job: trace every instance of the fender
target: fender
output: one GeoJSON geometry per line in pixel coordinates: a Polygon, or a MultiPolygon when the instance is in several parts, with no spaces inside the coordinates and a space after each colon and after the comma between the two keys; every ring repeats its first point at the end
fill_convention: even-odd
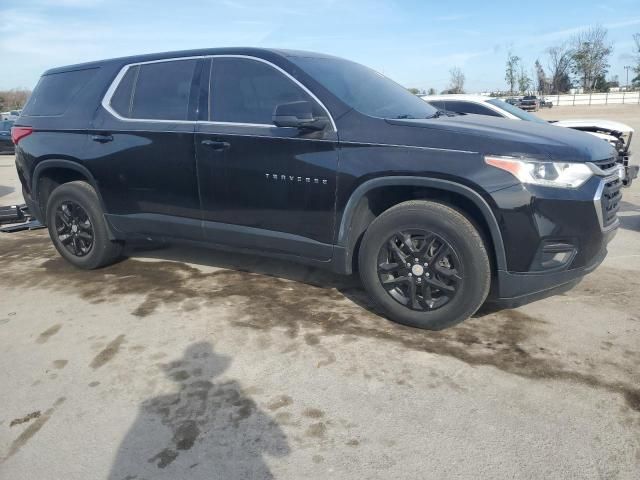
{"type": "MultiPolygon", "coordinates": [[[[36,205],[39,205],[39,194],[38,190],[39,180],[42,174],[47,170],[53,168],[62,168],[76,171],[84,176],[96,192],[103,212],[106,212],[100,190],[94,177],[86,167],[76,162],[62,159],[49,159],[38,163],[34,170],[31,181],[31,189],[32,197],[36,205]]],[[[118,236],[114,234],[114,230],[105,216],[105,220],[110,240],[118,239],[118,236]]]]}
{"type": "MultiPolygon", "coordinates": [[[[380,177],[366,181],[356,188],[346,204],[338,233],[337,246],[348,250],[350,228],[356,208],[359,202],[367,192],[375,188],[386,186],[420,186],[440,189],[461,195],[473,202],[482,214],[489,228],[495,251],[495,257],[498,270],[506,270],[506,256],[503,242],[498,223],[490,207],[481,195],[474,190],[464,185],[452,181],[440,179],[402,176],[394,176],[390,177],[380,177]]],[[[350,261],[351,252],[350,251],[344,261],[350,261]]],[[[350,270],[349,264],[346,268],[350,270]]]]}
{"type": "Polygon", "coordinates": [[[52,168],[63,168],[77,171],[87,178],[89,182],[94,188],[98,194],[102,206],[102,199],[94,177],[88,169],[79,163],[73,161],[60,159],[49,159],[41,162],[35,167],[31,182],[32,183],[31,188],[32,195],[34,199],[38,199],[38,186],[40,177],[45,170],[52,168]]]}

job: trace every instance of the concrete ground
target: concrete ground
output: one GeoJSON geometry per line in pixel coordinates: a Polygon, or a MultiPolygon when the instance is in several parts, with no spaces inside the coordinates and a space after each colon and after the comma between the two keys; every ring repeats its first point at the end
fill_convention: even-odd
{"type": "MultiPolygon", "coordinates": [[[[571,292],[512,310],[479,314],[455,328],[436,333],[397,326],[377,314],[355,280],[290,263],[184,247],[134,253],[128,260],[92,273],[73,269],[56,254],[44,230],[0,235],[0,479],[154,479],[501,478],[604,478],[637,479],[640,469],[640,186],[625,190],[620,229],[604,264],[571,292]]],[[[0,205],[19,199],[12,156],[0,157],[0,205]]],[[[555,108],[544,116],[586,116],[582,110],[555,108]]],[[[640,107],[624,111],[638,125],[640,107]]],[[[596,116],[619,118],[615,107],[596,116]]]]}

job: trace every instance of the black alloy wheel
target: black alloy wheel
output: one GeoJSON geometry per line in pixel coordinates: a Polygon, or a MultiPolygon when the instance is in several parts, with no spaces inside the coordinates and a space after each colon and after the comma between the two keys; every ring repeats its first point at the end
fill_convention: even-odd
{"type": "Polygon", "coordinates": [[[71,201],[65,201],[58,206],[55,213],[55,226],[58,238],[61,244],[65,247],[68,252],[77,257],[83,257],[87,255],[93,247],[94,241],[94,232],[92,224],[88,214],[78,203],[71,201]]]}
{"type": "Polygon", "coordinates": [[[381,247],[378,256],[378,277],[384,289],[397,302],[412,310],[419,311],[430,311],[437,310],[451,301],[459,291],[463,278],[462,265],[454,248],[442,237],[426,230],[413,229],[395,232],[381,247]]]}

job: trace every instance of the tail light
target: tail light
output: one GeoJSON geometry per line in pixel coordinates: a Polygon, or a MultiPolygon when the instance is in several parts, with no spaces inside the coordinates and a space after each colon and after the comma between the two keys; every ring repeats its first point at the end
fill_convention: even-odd
{"type": "Polygon", "coordinates": [[[11,137],[14,144],[17,145],[20,140],[34,132],[32,127],[15,126],[11,128],[11,137]]]}

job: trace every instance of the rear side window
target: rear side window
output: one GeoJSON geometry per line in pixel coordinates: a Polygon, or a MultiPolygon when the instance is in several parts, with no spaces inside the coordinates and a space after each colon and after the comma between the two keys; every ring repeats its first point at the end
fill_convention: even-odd
{"type": "Polygon", "coordinates": [[[311,102],[316,116],[326,116],[319,105],[300,87],[279,71],[268,65],[258,61],[248,59],[228,58],[217,58],[212,63],[210,113],[210,121],[256,124],[272,124],[272,117],[275,107],[280,104],[306,100],[311,102]]]}
{"type": "Polygon", "coordinates": [[[197,60],[193,59],[146,64],[140,65],[134,87],[130,105],[130,118],[138,119],[187,120],[190,91],[194,72],[197,60]]]}
{"type": "Polygon", "coordinates": [[[80,70],[51,74],[42,76],[36,87],[23,112],[23,115],[30,116],[55,116],[64,114],[71,103],[76,96],[97,72],[98,68],[80,70]]]}

